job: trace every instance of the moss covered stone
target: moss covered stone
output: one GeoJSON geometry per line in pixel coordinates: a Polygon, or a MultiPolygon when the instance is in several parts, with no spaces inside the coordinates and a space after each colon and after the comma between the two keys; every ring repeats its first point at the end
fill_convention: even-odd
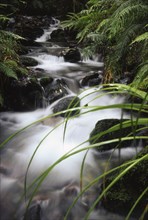
{"type": "MultiPolygon", "coordinates": [[[[80,105],[80,101],[78,97],[77,97],[71,96],[73,97],[66,97],[62,99],[54,106],[53,111],[55,113],[69,109],[76,108],[74,107],[79,107],[80,105]]],[[[65,117],[70,117],[78,114],[79,112],[79,110],[72,110],[74,111],[70,111],[65,113],[61,113],[60,116],[65,117]]]]}
{"type": "Polygon", "coordinates": [[[31,57],[21,57],[20,59],[22,64],[28,67],[33,66],[37,66],[38,65],[38,61],[31,57]]]}
{"type": "MultiPolygon", "coordinates": [[[[147,157],[136,165],[126,173],[123,177],[118,180],[116,184],[111,187],[107,192],[102,200],[102,206],[108,210],[112,212],[114,212],[122,214],[127,215],[129,211],[134,204],[138,198],[147,187],[148,173],[148,168],[147,170],[148,164],[148,155],[147,157]]],[[[136,208],[133,213],[133,215],[137,217],[138,220],[140,218],[137,216],[140,216],[144,210],[147,204],[148,193],[142,197],[142,198],[136,207],[136,208]]],[[[121,168],[120,172],[116,173],[108,178],[105,179],[105,187],[109,185],[119,174],[119,173],[123,171],[121,168]]],[[[142,152],[137,155],[136,159],[148,154],[148,147],[147,147],[141,151],[142,152]]],[[[102,189],[103,191],[103,187],[102,185],[102,189]]]]}
{"type": "Polygon", "coordinates": [[[121,141],[121,138],[129,136],[133,136],[136,134],[135,130],[140,127],[139,126],[135,127],[134,125],[131,125],[127,127],[122,127],[124,126],[124,122],[128,121],[128,119],[104,119],[97,122],[94,129],[93,130],[90,135],[90,144],[94,144],[99,143],[105,141],[116,139],[119,139],[119,141],[114,143],[109,143],[106,145],[102,145],[98,147],[98,150],[108,150],[112,149],[116,147],[118,148],[123,147],[128,147],[132,144],[133,140],[131,140],[121,141]],[[116,130],[112,131],[108,131],[108,129],[109,129],[117,125],[119,126],[116,130]]]}

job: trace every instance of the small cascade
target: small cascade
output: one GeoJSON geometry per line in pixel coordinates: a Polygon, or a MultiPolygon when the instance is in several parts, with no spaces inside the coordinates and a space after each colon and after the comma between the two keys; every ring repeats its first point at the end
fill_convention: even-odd
{"type": "MultiPolygon", "coordinates": [[[[42,108],[37,108],[41,105],[36,101],[37,110],[28,112],[6,112],[0,113],[0,122],[2,126],[2,134],[5,138],[17,131],[17,135],[10,140],[2,150],[1,165],[1,180],[0,192],[5,200],[5,204],[0,204],[0,208],[2,211],[2,220],[13,219],[20,220],[24,220],[24,215],[26,204],[29,198],[28,194],[32,193],[30,190],[37,186],[41,179],[44,180],[37,191],[37,195],[33,200],[33,204],[30,215],[36,216],[38,206],[43,210],[43,219],[48,219],[57,220],[61,215],[66,213],[67,207],[71,201],[70,194],[74,198],[80,189],[81,175],[81,169],[85,158],[84,168],[83,173],[84,177],[84,185],[90,182],[104,171],[106,164],[106,159],[102,153],[98,153],[93,149],[86,149],[89,145],[89,141],[90,134],[98,121],[104,119],[121,119],[121,115],[125,119],[129,119],[130,115],[123,113],[121,109],[117,108],[108,108],[96,111],[90,111],[95,107],[99,107],[117,104],[124,103],[124,98],[120,96],[112,96],[102,91],[100,86],[89,88],[80,86],[80,80],[91,71],[103,69],[103,63],[96,60],[87,59],[76,63],[65,62],[62,56],[50,54],[50,46],[46,52],[37,51],[32,57],[36,59],[39,63],[34,69],[43,69],[46,76],[52,78],[53,86],[59,79],[59,84],[63,79],[62,86],[65,91],[64,98],[70,96],[77,96],[80,101],[80,114],[74,117],[68,118],[67,122],[63,116],[53,115],[53,110],[59,101],[63,102],[63,97],[59,96],[59,99],[50,103],[45,91],[45,87],[41,83],[41,79],[37,78],[42,94],[42,108]],[[27,191],[26,198],[21,199],[24,192],[24,183],[27,185],[27,191]],[[35,187],[29,188],[33,182],[35,187]],[[95,160],[97,154],[98,161],[95,160]],[[45,173],[45,179],[42,177],[45,173]]],[[[123,220],[122,216],[114,215],[101,209],[100,211],[93,212],[91,220],[111,220],[109,219],[123,220]]],[[[44,35],[35,40],[38,42],[46,42],[50,37],[51,32],[59,27],[60,22],[53,18],[48,30],[44,30],[44,35]]],[[[76,205],[76,210],[72,211],[72,216],[77,215],[71,220],[79,220],[81,215],[84,217],[89,207],[84,207],[85,201],[78,201],[78,205],[76,205]]],[[[129,151],[132,156],[136,154],[135,149],[127,148],[126,150],[122,149],[121,153],[121,157],[125,158],[129,157],[129,151]]],[[[107,152],[118,159],[118,150],[107,152]]],[[[96,195],[96,190],[93,195],[86,195],[87,199],[91,201],[96,195]]],[[[51,85],[50,83],[48,92],[51,93],[51,85]]],[[[108,162],[109,168],[112,162],[108,162]]],[[[54,48],[52,47],[52,53],[54,53],[54,48]]],[[[55,89],[55,94],[59,91],[55,89]]]]}
{"type": "Polygon", "coordinates": [[[52,20],[50,25],[48,29],[44,29],[44,34],[40,37],[35,40],[37,42],[42,42],[40,43],[48,41],[48,40],[52,38],[50,36],[53,31],[53,30],[57,30],[59,28],[60,22],[60,21],[52,17],[52,20]]]}
{"type": "MultiPolygon", "coordinates": [[[[49,106],[49,102],[47,98],[46,97],[45,89],[44,88],[41,84],[40,82],[40,78],[37,79],[37,80],[42,92],[42,100],[41,107],[43,108],[47,108],[45,107],[49,106]]],[[[40,107],[40,103],[38,103],[38,96],[37,99],[35,100],[37,100],[36,104],[36,108],[39,108],[40,107]]]]}

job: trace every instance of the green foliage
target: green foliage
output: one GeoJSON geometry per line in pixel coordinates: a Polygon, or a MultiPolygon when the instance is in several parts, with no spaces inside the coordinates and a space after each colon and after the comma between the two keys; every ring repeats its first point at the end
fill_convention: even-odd
{"type": "MultiPolygon", "coordinates": [[[[21,74],[21,67],[19,63],[19,57],[17,53],[18,48],[19,48],[17,40],[19,39],[23,39],[21,37],[10,32],[4,31],[0,31],[0,47],[1,51],[0,58],[0,72],[2,76],[17,78],[17,73],[19,70],[21,74]]],[[[23,69],[22,72],[24,73],[23,69]]]]}
{"type": "MultiPolygon", "coordinates": [[[[26,71],[21,65],[19,61],[19,57],[18,53],[19,45],[18,41],[23,38],[11,32],[6,31],[4,30],[0,30],[0,52],[1,50],[0,57],[0,93],[1,99],[0,104],[1,106],[3,102],[1,101],[4,99],[3,94],[9,83],[10,79],[18,79],[18,77],[22,75],[27,73],[27,69],[26,71]]],[[[5,25],[5,22],[9,20],[9,19],[6,15],[1,15],[0,17],[1,27],[2,29],[5,25]]],[[[3,4],[0,5],[2,8],[8,6],[6,5],[1,5],[3,4]]]]}
{"type": "Polygon", "coordinates": [[[82,41],[86,43],[89,42],[89,46],[84,49],[87,55],[95,51],[104,55],[105,65],[105,74],[104,81],[109,82],[114,79],[117,74],[119,76],[124,75],[124,72],[132,72],[133,76],[140,72],[145,72],[144,68],[148,55],[146,52],[148,35],[147,34],[148,6],[147,1],[143,0],[115,0],[117,1],[109,0],[97,0],[88,0],[88,8],[76,14],[70,14],[67,20],[63,22],[63,28],[69,28],[76,29],[78,33],[77,37],[80,42],[82,41]],[[142,68],[140,71],[140,66],[142,68]]]}

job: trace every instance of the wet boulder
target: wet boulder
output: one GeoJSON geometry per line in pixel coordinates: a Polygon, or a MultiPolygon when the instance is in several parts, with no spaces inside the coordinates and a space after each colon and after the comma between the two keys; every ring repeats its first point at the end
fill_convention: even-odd
{"type": "MultiPolygon", "coordinates": [[[[78,107],[80,107],[80,100],[79,98],[75,96],[70,96],[72,97],[66,97],[58,101],[58,102],[53,108],[53,112],[55,113],[66,110],[78,107]]],[[[80,110],[72,110],[74,111],[69,111],[65,113],[61,113],[60,116],[65,117],[69,117],[79,114],[80,110]]]]}
{"type": "Polygon", "coordinates": [[[81,86],[89,86],[89,87],[101,84],[102,80],[102,78],[103,78],[101,74],[97,72],[95,72],[89,75],[84,77],[81,81],[81,86]]]}
{"type": "Polygon", "coordinates": [[[65,61],[68,62],[69,62],[75,63],[81,61],[81,54],[78,48],[73,46],[71,46],[67,49],[66,49],[60,53],[60,56],[63,56],[65,61]]]}
{"type": "Polygon", "coordinates": [[[45,88],[47,86],[51,83],[53,82],[53,78],[51,77],[41,77],[39,80],[39,81],[42,87],[43,86],[45,88]]]}
{"type": "Polygon", "coordinates": [[[29,57],[25,56],[27,57],[23,56],[19,58],[21,59],[20,60],[23,65],[28,67],[33,66],[37,66],[38,65],[38,61],[31,57],[29,57]]]}
{"type": "Polygon", "coordinates": [[[22,37],[23,37],[29,40],[33,40],[32,41],[39,37],[43,35],[44,32],[42,28],[37,28],[37,27],[32,29],[32,27],[26,27],[22,30],[21,31],[22,37]]]}
{"type": "Polygon", "coordinates": [[[51,37],[51,41],[58,42],[66,42],[66,40],[65,33],[63,29],[56,29],[58,30],[53,30],[50,36],[51,37]]]}
{"type": "Polygon", "coordinates": [[[42,213],[41,206],[39,204],[35,204],[33,205],[32,205],[24,215],[23,220],[27,220],[25,219],[30,220],[42,220],[42,213]]]}
{"type": "Polygon", "coordinates": [[[63,97],[68,94],[67,87],[67,86],[64,80],[60,79],[55,79],[54,81],[45,87],[45,96],[48,100],[50,104],[59,99],[63,97]]]}
{"type": "MultiPolygon", "coordinates": [[[[121,214],[126,216],[130,210],[131,208],[139,197],[144,191],[147,187],[147,183],[148,175],[147,169],[148,165],[148,160],[146,158],[142,160],[138,163],[134,165],[132,169],[128,170],[116,183],[106,192],[101,202],[102,206],[109,211],[121,214]]],[[[140,219],[140,217],[144,210],[147,205],[147,193],[145,193],[138,203],[132,214],[136,219],[140,219]]],[[[101,187],[101,188],[103,192],[104,186],[107,187],[118,176],[120,172],[123,172],[123,168],[122,168],[113,174],[109,177],[104,178],[104,182],[101,187]]],[[[139,159],[145,156],[148,154],[148,147],[146,147],[139,153],[138,154],[135,159],[139,159]]],[[[145,216],[145,217],[141,219],[146,220],[146,214],[145,216]]]]}
{"type": "Polygon", "coordinates": [[[137,141],[133,139],[134,140],[129,140],[121,141],[121,138],[131,136],[133,137],[138,134],[136,134],[136,129],[140,128],[140,126],[136,126],[133,122],[133,124],[129,122],[130,124],[126,128],[125,124],[127,121],[127,124],[129,120],[127,119],[104,119],[97,122],[94,129],[93,130],[90,135],[90,144],[94,144],[115,139],[119,139],[118,141],[113,143],[103,144],[97,148],[100,151],[104,151],[109,150],[115,148],[119,148],[128,147],[132,145],[135,146],[137,145],[137,141]],[[116,126],[116,129],[111,129],[113,126],[116,126]],[[110,129],[112,130],[108,130],[110,131],[107,130],[110,129]]]}
{"type": "Polygon", "coordinates": [[[35,108],[39,108],[43,107],[43,93],[42,88],[37,79],[35,78],[26,78],[28,77],[17,80],[12,80],[9,85],[6,91],[4,103],[3,110],[12,111],[29,111],[37,109],[35,108]]]}
{"type": "Polygon", "coordinates": [[[41,36],[44,32],[43,28],[47,28],[51,25],[50,24],[52,21],[51,17],[45,16],[25,16],[19,15],[15,17],[15,24],[13,26],[15,33],[17,33],[23,37],[29,40],[33,40],[32,41],[41,36]]]}

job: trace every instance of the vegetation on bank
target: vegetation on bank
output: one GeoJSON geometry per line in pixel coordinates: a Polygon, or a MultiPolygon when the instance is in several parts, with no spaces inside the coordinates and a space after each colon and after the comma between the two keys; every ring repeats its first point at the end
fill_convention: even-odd
{"type": "Polygon", "coordinates": [[[148,80],[148,53],[147,49],[148,45],[148,2],[145,0],[89,0],[87,5],[87,9],[83,10],[78,13],[71,13],[69,16],[67,21],[63,22],[63,27],[72,29],[76,29],[78,32],[77,39],[81,42],[85,43],[86,46],[84,51],[87,55],[91,55],[95,53],[101,53],[104,57],[105,67],[105,71],[104,82],[109,83],[114,81],[118,77],[123,77],[129,74],[131,78],[131,82],[134,79],[132,83],[133,86],[147,90],[148,80]]]}
{"type": "MultiPolygon", "coordinates": [[[[11,32],[2,29],[5,25],[5,23],[10,19],[6,16],[1,14],[0,19],[0,24],[1,22],[0,29],[1,27],[0,34],[0,48],[1,52],[0,55],[0,106],[3,104],[4,94],[3,94],[5,90],[9,85],[10,80],[12,79],[16,79],[16,80],[23,75],[26,75],[28,71],[21,65],[18,53],[19,49],[19,40],[22,39],[21,37],[11,32]]],[[[4,8],[7,5],[4,5],[0,4],[0,7],[4,8]]]]}

